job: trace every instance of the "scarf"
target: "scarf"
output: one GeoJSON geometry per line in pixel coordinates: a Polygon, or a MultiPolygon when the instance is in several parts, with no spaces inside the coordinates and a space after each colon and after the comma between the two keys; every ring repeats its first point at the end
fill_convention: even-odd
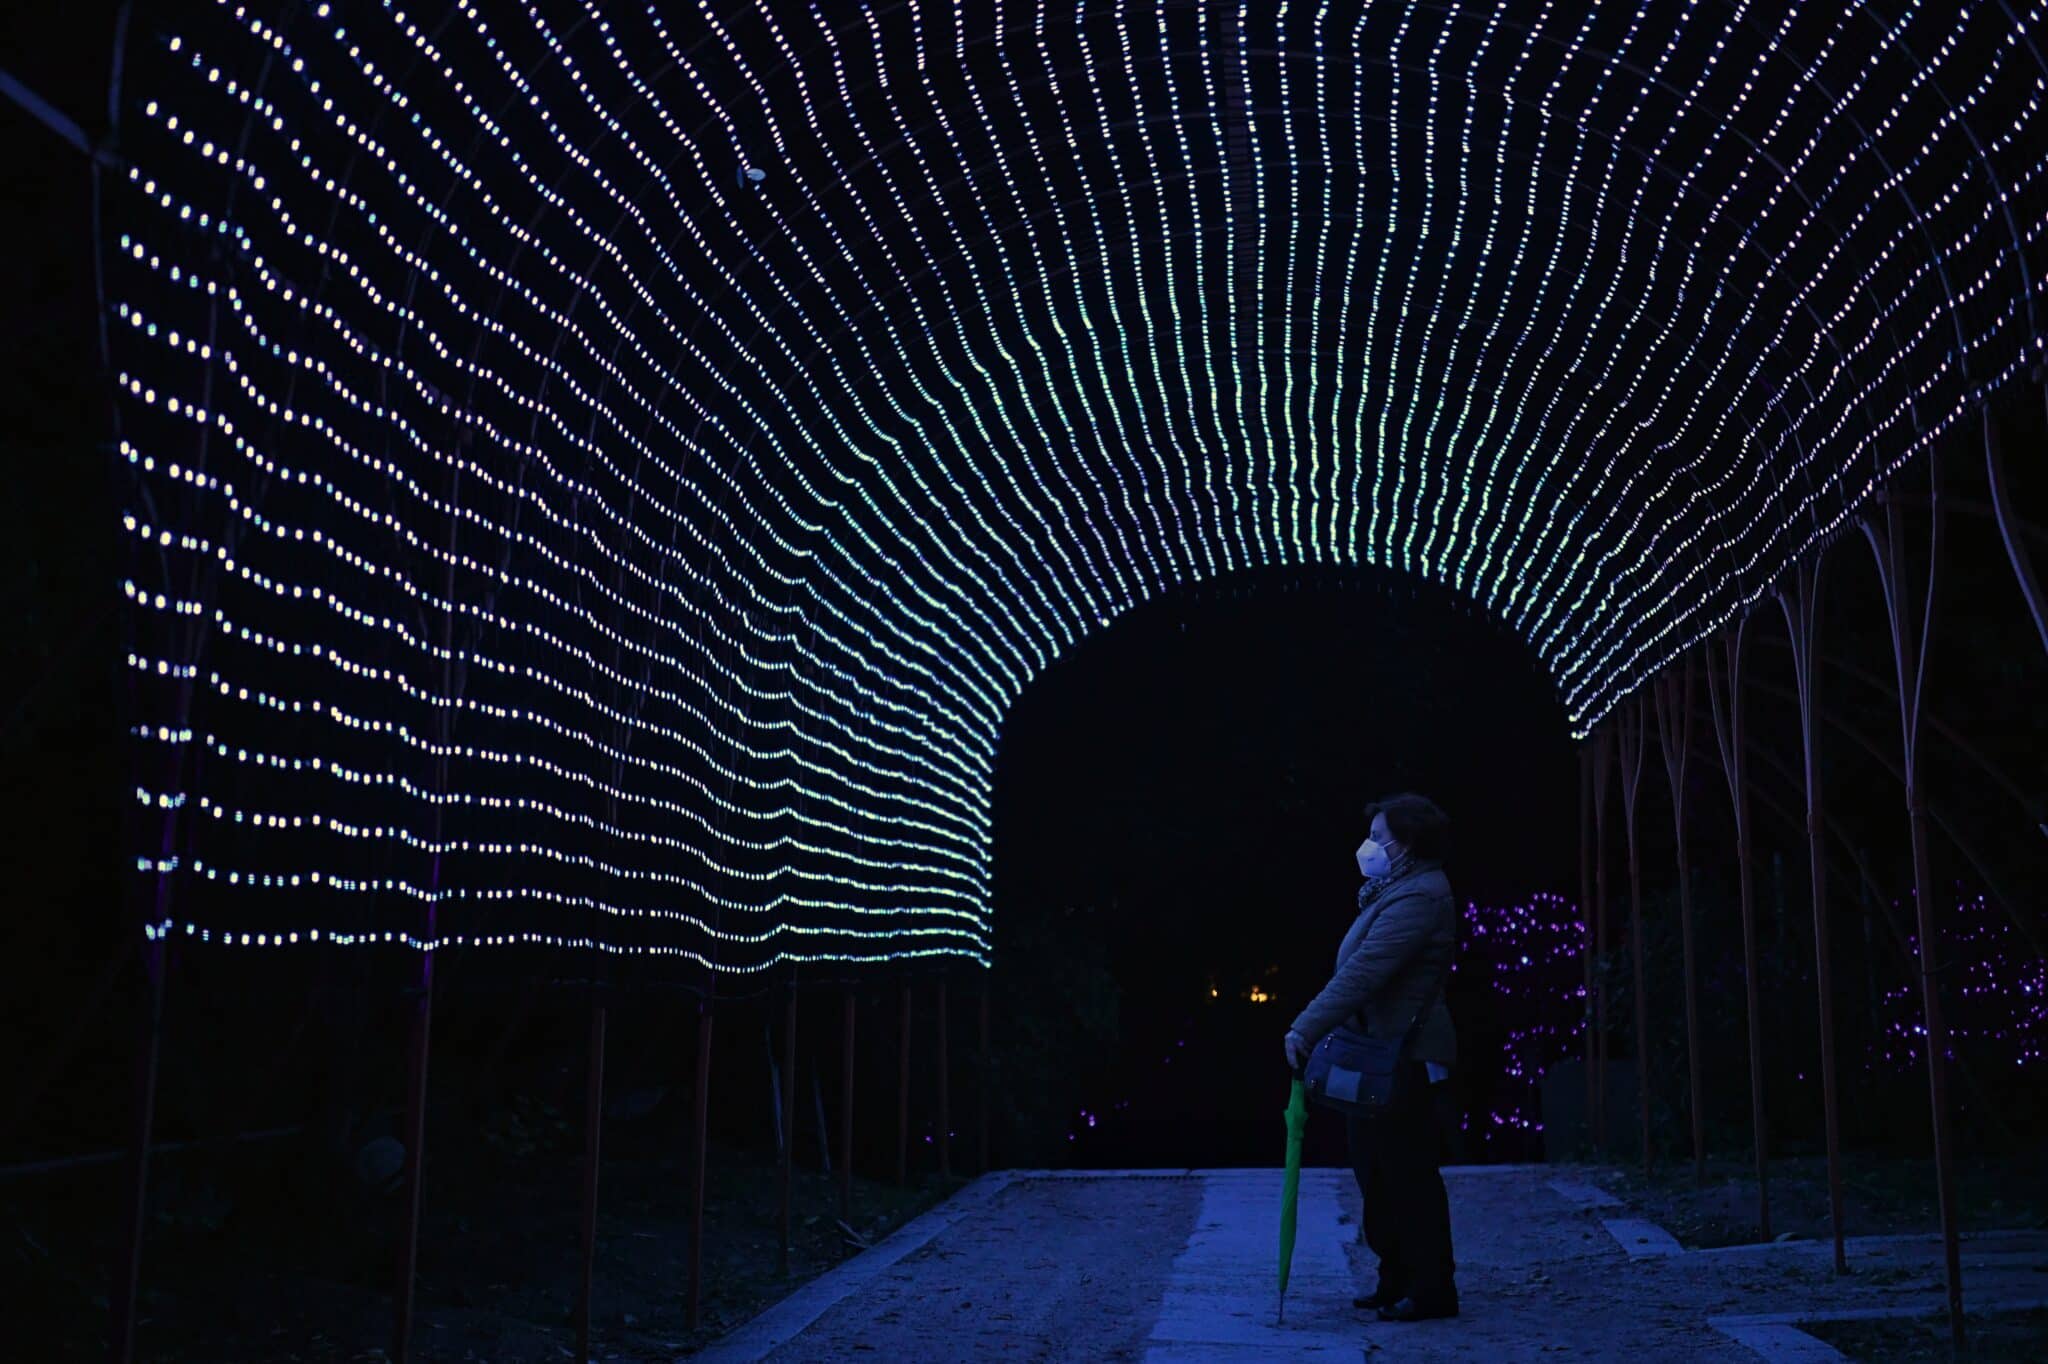
{"type": "Polygon", "coordinates": [[[1405,847],[1397,857],[1390,862],[1387,874],[1383,877],[1366,879],[1357,894],[1357,909],[1362,913],[1381,898],[1394,884],[1408,873],[1414,860],[1412,855],[1405,847]]]}

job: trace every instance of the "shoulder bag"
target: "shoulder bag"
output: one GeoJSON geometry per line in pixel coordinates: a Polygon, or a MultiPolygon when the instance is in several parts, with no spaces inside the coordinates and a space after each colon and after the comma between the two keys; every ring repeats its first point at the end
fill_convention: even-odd
{"type": "Polygon", "coordinates": [[[1316,1042],[1305,1067],[1304,1082],[1308,1098],[1322,1106],[1347,1113],[1363,1113],[1382,1109],[1391,1104],[1396,1074],[1408,1041],[1437,1002],[1449,970],[1448,965],[1437,974],[1409,1027],[1399,1037],[1375,1037],[1345,1022],[1316,1042]]]}

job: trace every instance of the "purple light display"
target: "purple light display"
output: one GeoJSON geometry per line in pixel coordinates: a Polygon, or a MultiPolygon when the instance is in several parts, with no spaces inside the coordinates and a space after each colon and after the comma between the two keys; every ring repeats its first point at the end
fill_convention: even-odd
{"type": "MultiPolygon", "coordinates": [[[[1960,1052],[1977,1061],[2020,1072],[2040,1070],[2048,1043],[2048,960],[2033,953],[2007,916],[1981,894],[1972,896],[1958,886],[1956,903],[1937,917],[1942,927],[1943,1001],[1952,1059],[1960,1052]]],[[[1917,1071],[1924,1065],[1925,1051],[1918,982],[1910,979],[1882,991],[1877,1006],[1881,1030],[1866,1060],[1866,1070],[1888,1073],[1917,1071]]],[[[1912,922],[1911,905],[1893,903],[1901,922],[1912,922]]],[[[1911,951],[1918,952],[1918,936],[1908,935],[1911,951]]]]}
{"type": "Polygon", "coordinates": [[[1454,977],[1461,992],[1486,992],[1504,1027],[1502,1080],[1492,1104],[1482,1113],[1468,1114],[1463,1123],[1467,1138],[1484,1150],[1497,1143],[1526,1150],[1529,1137],[1542,1133],[1540,1085],[1550,1066],[1578,1054],[1583,1033],[1583,970],[1584,926],[1577,903],[1562,896],[1540,892],[1523,903],[1503,905],[1466,904],[1463,913],[1464,933],[1454,977]]]}

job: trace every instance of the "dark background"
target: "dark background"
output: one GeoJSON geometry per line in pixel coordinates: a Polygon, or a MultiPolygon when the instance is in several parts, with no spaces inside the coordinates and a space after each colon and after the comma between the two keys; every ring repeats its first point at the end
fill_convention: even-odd
{"type": "MultiPolygon", "coordinates": [[[[23,1087],[59,1034],[77,1026],[79,1006],[127,929],[121,910],[125,759],[115,707],[118,579],[109,439],[113,389],[101,371],[95,290],[91,180],[86,157],[0,99],[0,144],[8,148],[6,269],[0,269],[0,466],[7,488],[0,500],[0,618],[8,622],[4,691],[0,691],[0,756],[7,815],[0,841],[0,876],[11,889],[0,940],[8,980],[0,990],[0,1017],[12,1093],[27,1100],[23,1087]]],[[[6,6],[0,13],[0,63],[87,129],[102,129],[113,31],[112,5],[86,4],[56,25],[40,6],[6,6]]],[[[81,1096],[101,1086],[105,1071],[79,1081],[81,1096]]]]}
{"type": "Polygon", "coordinates": [[[1095,953],[1120,995],[1121,1057],[1083,1106],[1102,1115],[1095,1129],[1080,1124],[1077,1159],[1102,1164],[1252,1163],[1271,1159],[1274,1113],[1286,1094],[1279,1039],[1295,1013],[1322,984],[1354,911],[1365,804],[1372,798],[1411,788],[1431,795],[1454,819],[1453,887],[1464,897],[1509,901],[1540,889],[1571,893],[1577,874],[1576,758],[1548,681],[1519,642],[1450,593],[1395,575],[1280,570],[1177,591],[1148,604],[1071,652],[1034,685],[1005,725],[999,762],[996,853],[998,974],[1016,939],[1031,952],[1046,922],[1078,954],[1095,953]]]}

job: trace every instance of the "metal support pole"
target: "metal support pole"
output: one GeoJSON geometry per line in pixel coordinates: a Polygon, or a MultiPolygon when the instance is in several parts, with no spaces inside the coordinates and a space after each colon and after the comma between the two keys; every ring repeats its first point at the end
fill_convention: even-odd
{"type": "MultiPolygon", "coordinates": [[[[2026,949],[2035,956],[2048,955],[2048,940],[2032,915],[2021,912],[2021,898],[1999,888],[1999,877],[1987,867],[1981,854],[1953,820],[1944,817],[1940,809],[1931,805],[1928,813],[1935,827],[1980,877],[1991,899],[2024,938],[2026,949]]],[[[2012,777],[1987,758],[1984,753],[1932,711],[1923,711],[1922,724],[1932,731],[1942,750],[1965,760],[2023,811],[2028,826],[2048,822],[2048,810],[2012,777]]],[[[1841,714],[1820,706],[1815,713],[1825,724],[1841,732],[1898,777],[1902,771],[1859,729],[1841,714]]],[[[1863,682],[1890,700],[1893,686],[1838,655],[1816,649],[1816,665],[1863,682]]],[[[1910,499],[1899,498],[1897,502],[1920,505],[1910,499]]],[[[1796,693],[1784,692],[1796,700],[1796,693]]]]}
{"type": "Polygon", "coordinates": [[[1834,1026],[1831,945],[1827,910],[1825,840],[1817,716],[1819,684],[1818,633],[1822,560],[1811,567],[1799,566],[1790,595],[1780,594],[1792,647],[1802,733],[1820,1033],[1820,1064],[1835,1273],[1846,1273],[1834,1026]]]}
{"type": "Polygon", "coordinates": [[[1639,1140],[1643,1173],[1647,1179],[1652,1167],[1649,1089],[1647,998],[1644,966],[1641,883],[1637,811],[1644,752],[1647,698],[1640,697],[1621,706],[1618,721],[1630,901],[1630,941],[1632,962],[1633,1026],[1639,1105],[1639,1140]]]}
{"type": "Polygon", "coordinates": [[[1689,859],[1687,775],[1691,746],[1696,674],[1693,655],[1688,651],[1683,658],[1681,676],[1665,675],[1654,693],[1659,736],[1671,791],[1679,888],[1679,906],[1689,1091],[1690,1123],[1696,1186],[1705,1187],[1703,1068],[1699,1036],[1696,959],[1693,917],[1693,878],[1689,859]]]}
{"type": "Polygon", "coordinates": [[[1916,922],[1938,1203],[1943,1237],[1948,1305],[1953,1345],[1960,1354],[1965,1342],[1956,1201],[1953,1178],[1947,1067],[1949,1044],[1938,980],[1940,949],[1927,835],[1927,809],[1918,782],[1919,741],[1928,648],[1932,632],[1940,558],[1942,519],[1937,452],[1929,452],[1931,530],[1925,595],[1916,627],[1912,602],[1907,593],[1904,535],[1897,507],[1885,506],[1883,536],[1868,520],[1861,525],[1875,556],[1890,623],[1902,727],[1902,762],[1913,866],[1916,922]]]}
{"type": "Polygon", "coordinates": [[[169,955],[167,941],[160,936],[148,939],[141,954],[146,977],[135,1078],[135,1097],[122,1251],[116,1263],[110,1357],[119,1364],[130,1364],[134,1357],[134,1337],[142,1248],[147,1219],[147,1190],[169,955]]]}
{"type": "Polygon", "coordinates": [[[821,1172],[829,1178],[834,1170],[830,1151],[831,1142],[822,1093],[821,1068],[814,1063],[812,1069],[814,1109],[821,1172]]]}
{"type": "MultiPolygon", "coordinates": [[[[422,1194],[432,1015],[434,952],[420,951],[420,975],[412,994],[404,1174],[404,1210],[399,1252],[397,1297],[392,1356],[395,1364],[402,1364],[409,1358],[409,1344],[415,1301],[419,1222],[422,1194]]],[[[431,910],[427,937],[433,936],[431,910]]]]}
{"type": "Polygon", "coordinates": [[[1957,1202],[1952,1165],[1953,1142],[1948,1091],[1948,1031],[1940,996],[1938,930],[1933,908],[1933,889],[1924,798],[1917,787],[1908,790],[1909,830],[1915,877],[1916,931],[1922,990],[1924,1029],[1928,1049],[1930,1100],[1938,1204],[1943,1238],[1945,1275],[1953,1341],[1958,1352],[1965,1348],[1957,1202]]]}
{"type": "Polygon", "coordinates": [[[1762,1021],[1757,949],[1742,680],[1742,664],[1748,629],[1747,616],[1722,634],[1723,659],[1717,664],[1710,656],[1708,674],[1710,701],[1718,745],[1731,796],[1737,843],[1739,898],[1743,946],[1754,1159],[1758,1186],[1758,1216],[1761,1239],[1772,1240],[1768,1187],[1768,1149],[1763,1083],[1762,1021]]]}
{"type": "Polygon", "coordinates": [[[842,1090],[840,1143],[841,1147],[840,1186],[840,1220],[852,1223],[851,1193],[853,1150],[856,1044],[856,998],[850,987],[844,993],[842,1033],[842,1090]]]}
{"type": "Polygon", "coordinates": [[[2028,552],[2022,543],[2018,524],[2011,507],[1998,424],[1987,407],[1983,417],[1983,433],[1992,510],[2025,603],[2040,635],[2044,649],[2048,649],[2048,601],[2035,575],[2028,552]]]}
{"type": "Polygon", "coordinates": [[[978,1062],[979,1082],[977,1089],[978,1115],[978,1172],[986,1173],[991,1169],[989,1134],[990,1094],[993,1078],[990,1050],[990,1008],[988,987],[985,980],[979,993],[978,1010],[978,1062]]]}
{"type": "Polygon", "coordinates": [[[896,1181],[899,1186],[907,1183],[909,1142],[909,1112],[908,1097],[910,1074],[912,1004],[912,989],[906,984],[901,989],[899,1039],[898,1141],[897,1146],[896,1181]]]}
{"type": "Polygon", "coordinates": [[[1869,882],[1867,850],[1859,847],[1855,855],[1859,871],[1859,907],[1861,915],[1861,934],[1863,941],[1863,961],[1866,984],[1866,1025],[1871,1035],[1878,1036],[1882,1030],[1880,1007],[1882,996],[1877,977],[1873,923],[1877,916],[1877,909],[1869,882]]]}
{"type": "MultiPolygon", "coordinates": [[[[422,1195],[435,958],[431,945],[420,949],[419,976],[413,993],[405,1158],[405,1213],[400,1245],[397,1306],[392,1354],[393,1364],[407,1364],[415,1299],[419,1223],[422,1195]]],[[[443,885],[443,846],[444,804],[436,801],[430,821],[430,836],[437,850],[432,856],[428,880],[430,895],[425,915],[423,941],[430,945],[437,939],[438,897],[443,885]]],[[[454,611],[440,611],[441,696],[451,701],[461,694],[453,637],[454,611]]],[[[453,708],[437,706],[434,730],[439,751],[434,764],[434,790],[445,795],[450,790],[449,757],[452,747],[453,708]]],[[[448,602],[456,600],[455,575],[460,517],[449,516],[446,562],[442,580],[443,599],[448,602]]],[[[460,506],[461,478],[459,465],[450,465],[447,494],[450,509],[460,506]]]]}
{"type": "Polygon", "coordinates": [[[779,1134],[780,1157],[778,1175],[779,1221],[778,1273],[786,1277],[789,1272],[791,1229],[791,1197],[795,1122],[794,1115],[798,999],[793,982],[787,993],[781,1067],[781,1130],[779,1134]]]}
{"type": "Polygon", "coordinates": [[[939,1169],[942,1177],[950,1177],[950,1135],[948,1005],[947,983],[942,977],[937,987],[938,1047],[937,1082],[939,1169]]]}
{"type": "Polygon", "coordinates": [[[1596,1074],[1596,1039],[1593,1011],[1595,975],[1593,872],[1593,775],[1595,756],[1594,745],[1584,745],[1580,751],[1580,861],[1583,983],[1581,1000],[1586,1132],[1589,1147],[1593,1144],[1595,1129],[1594,1120],[1597,1103],[1596,1074]]]}
{"type": "Polygon", "coordinates": [[[1606,810],[1612,733],[1606,728],[1594,734],[1594,824],[1595,828],[1594,897],[1595,950],[1601,968],[1596,971],[1594,986],[1595,1068],[1593,1127],[1595,1158],[1605,1160],[1608,1134],[1607,1107],[1607,1078],[1609,1044],[1607,1032],[1607,992],[1604,966],[1608,947],[1606,810]]]}
{"type": "Polygon", "coordinates": [[[693,1097],[693,1142],[691,1152],[691,1228],[689,1254],[686,1316],[688,1328],[694,1331],[700,1325],[703,1253],[703,1218],[705,1201],[708,1130],[708,1108],[714,1016],[710,1000],[699,1000],[696,1067],[693,1097]]]}
{"type": "Polygon", "coordinates": [[[589,1046],[582,1212],[582,1239],[576,1315],[579,1360],[587,1364],[591,1356],[592,1299],[596,1248],[605,1048],[606,1008],[602,995],[592,994],[589,1046]]]}

